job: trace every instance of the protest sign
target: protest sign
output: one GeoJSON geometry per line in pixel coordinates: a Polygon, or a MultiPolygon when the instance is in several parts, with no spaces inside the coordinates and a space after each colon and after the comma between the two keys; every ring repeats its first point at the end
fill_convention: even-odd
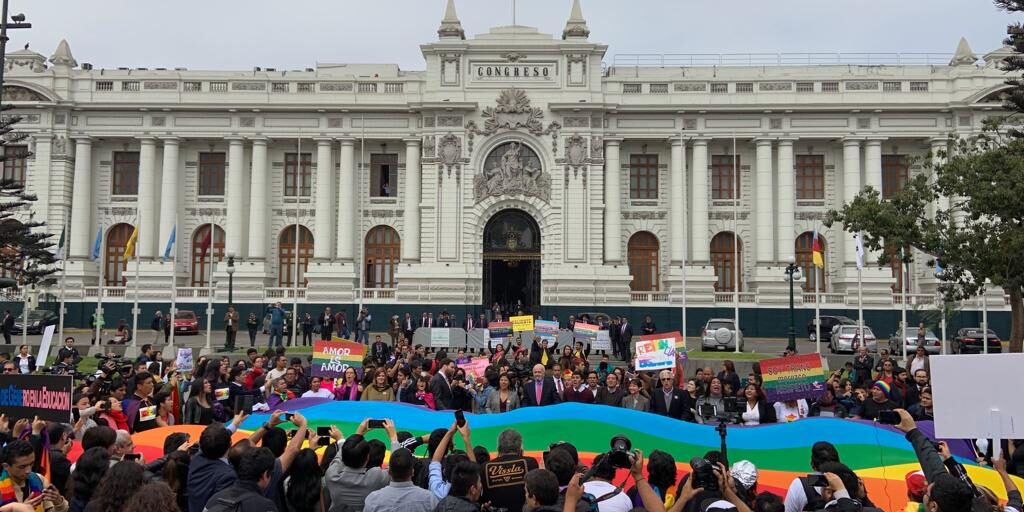
{"type": "Polygon", "coordinates": [[[360,343],[349,341],[336,337],[331,341],[318,341],[314,342],[313,358],[311,368],[311,375],[329,379],[343,377],[344,371],[350,367],[356,369],[357,375],[361,374],[363,361],[366,351],[366,346],[360,343]]]}
{"type": "Polygon", "coordinates": [[[475,377],[484,377],[485,370],[490,365],[487,356],[471,358],[470,361],[464,364],[459,364],[458,366],[464,369],[467,375],[471,375],[475,377]]]}
{"type": "Polygon", "coordinates": [[[513,332],[524,332],[534,330],[534,319],[532,315],[525,315],[523,316],[517,316],[509,317],[513,328],[513,332]]]}
{"type": "Polygon", "coordinates": [[[764,360],[760,361],[763,381],[762,387],[768,401],[773,402],[802,399],[816,399],[825,393],[824,372],[820,355],[816,354],[807,355],[794,356],[764,360]]]}
{"type": "Polygon", "coordinates": [[[533,327],[534,335],[541,338],[547,339],[550,345],[555,339],[559,330],[559,325],[557,321],[536,320],[533,327]]]}
{"type": "Polygon", "coordinates": [[[674,369],[676,362],[675,333],[642,336],[636,343],[636,361],[635,370],[640,371],[646,371],[666,369],[674,369]]]}
{"type": "Polygon", "coordinates": [[[490,338],[494,340],[505,338],[506,339],[512,337],[513,330],[513,326],[511,322],[492,322],[489,324],[490,338]]]}
{"type": "MultiPolygon", "coordinates": [[[[54,325],[45,326],[38,355],[37,356],[38,366],[45,366],[50,350],[53,336],[56,326],[54,325]]],[[[55,361],[59,363],[61,361],[55,361]]]]}
{"type": "Polygon", "coordinates": [[[73,376],[33,375],[0,375],[0,411],[9,418],[32,418],[36,416],[43,420],[66,423],[71,420],[73,376]]]}
{"type": "Polygon", "coordinates": [[[435,348],[435,347],[446,348],[450,347],[450,330],[447,328],[432,328],[430,331],[430,347],[435,348]]]}
{"type": "Polygon", "coordinates": [[[594,341],[591,345],[591,350],[612,350],[610,339],[610,334],[608,330],[599,330],[594,341]]]}
{"type": "Polygon", "coordinates": [[[581,341],[587,343],[592,343],[595,341],[599,328],[597,325],[582,323],[584,322],[576,322],[574,325],[574,337],[576,341],[581,341]]]}
{"type": "Polygon", "coordinates": [[[180,372],[189,372],[193,370],[193,355],[192,348],[187,347],[177,349],[176,362],[176,370],[180,372]]]}

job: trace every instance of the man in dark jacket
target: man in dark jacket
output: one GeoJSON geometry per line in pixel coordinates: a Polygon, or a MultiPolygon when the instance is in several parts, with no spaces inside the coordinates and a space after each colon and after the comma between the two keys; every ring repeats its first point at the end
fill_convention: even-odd
{"type": "Polygon", "coordinates": [[[46,427],[49,440],[50,450],[50,481],[66,499],[71,497],[67,492],[67,484],[71,470],[71,463],[66,456],[72,445],[69,434],[71,434],[70,428],[61,423],[49,422],[46,427]]]}
{"type": "Polygon", "coordinates": [[[330,307],[326,307],[324,312],[318,317],[318,325],[320,329],[321,340],[330,340],[334,331],[335,319],[330,307]]]}
{"type": "Polygon", "coordinates": [[[466,460],[460,462],[452,469],[449,477],[451,486],[447,496],[439,502],[433,512],[478,512],[480,508],[478,502],[482,493],[482,484],[480,476],[480,467],[475,463],[466,460]]]}
{"type": "Polygon", "coordinates": [[[880,411],[890,411],[898,408],[897,404],[891,400],[892,390],[888,383],[881,381],[876,381],[872,386],[870,393],[870,397],[864,401],[863,407],[860,415],[861,419],[873,420],[876,419],[880,411]]]}
{"type": "Polygon", "coordinates": [[[524,407],[529,406],[538,406],[555,405],[561,401],[556,389],[553,379],[546,376],[546,372],[544,366],[538,363],[532,368],[533,380],[523,386],[524,398],[522,404],[524,407]]]}
{"type": "Polygon", "coordinates": [[[449,359],[445,358],[440,361],[438,371],[431,379],[429,385],[429,390],[433,394],[436,404],[436,410],[451,410],[453,407],[453,394],[451,384],[451,380],[454,375],[455,369],[455,363],[449,359]]]}
{"type": "Polygon", "coordinates": [[[683,390],[674,386],[674,378],[671,370],[662,370],[659,374],[660,387],[651,392],[651,410],[656,414],[686,421],[694,421],[688,394],[683,390]]]}
{"type": "Polygon", "coordinates": [[[622,360],[626,362],[631,361],[632,341],[633,333],[632,326],[626,317],[621,317],[621,324],[619,327],[619,354],[622,360]]]}
{"type": "MultiPolygon", "coordinates": [[[[271,481],[271,475],[274,467],[275,459],[270,450],[266,448],[253,448],[243,454],[238,469],[238,477],[236,482],[229,487],[213,495],[208,501],[204,510],[211,512],[233,511],[238,512],[268,512],[277,510],[273,501],[262,496],[271,481]]],[[[190,510],[192,498],[190,495],[190,510]]]]}
{"type": "MultiPolygon", "coordinates": [[[[212,496],[231,486],[236,482],[237,478],[234,468],[224,458],[231,445],[231,434],[221,423],[214,423],[204,429],[199,439],[200,452],[191,459],[188,474],[188,485],[189,493],[188,500],[189,512],[202,512],[212,496]]],[[[268,453],[270,460],[270,470],[273,466],[273,455],[268,453]]]]}
{"type": "Polygon", "coordinates": [[[909,413],[902,409],[897,409],[901,422],[894,427],[906,434],[906,439],[912,444],[928,484],[928,489],[924,496],[924,507],[931,512],[947,512],[971,510],[974,497],[973,489],[968,483],[952,474],[946,467],[930,439],[918,430],[915,422],[909,413]]]}
{"type": "Polygon", "coordinates": [[[870,382],[872,377],[872,371],[874,367],[874,361],[873,356],[869,355],[866,347],[862,346],[857,349],[858,353],[854,360],[853,365],[855,377],[855,386],[863,386],[870,382]]]}

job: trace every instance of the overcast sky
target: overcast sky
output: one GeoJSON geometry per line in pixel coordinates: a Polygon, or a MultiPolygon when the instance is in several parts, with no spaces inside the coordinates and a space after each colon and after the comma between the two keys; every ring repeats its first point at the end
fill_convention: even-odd
{"type": "MultiPolygon", "coordinates": [[[[443,13],[445,0],[100,0],[10,0],[10,13],[25,12],[34,29],[12,31],[9,51],[30,42],[31,48],[49,57],[59,40],[66,37],[77,60],[101,67],[187,67],[191,69],[246,70],[255,66],[298,69],[321,63],[397,63],[404,69],[424,69],[418,45],[436,40],[436,30],[443,13]]],[[[999,47],[1008,22],[1022,19],[996,10],[990,0],[583,0],[583,10],[591,30],[591,40],[609,45],[608,56],[630,53],[718,53],[852,51],[952,53],[960,37],[965,35],[978,56],[999,47]]],[[[457,0],[458,13],[468,35],[483,33],[491,27],[511,24],[511,0],[457,0]]],[[[560,36],[571,5],[570,0],[518,0],[518,23],[560,36]]]]}

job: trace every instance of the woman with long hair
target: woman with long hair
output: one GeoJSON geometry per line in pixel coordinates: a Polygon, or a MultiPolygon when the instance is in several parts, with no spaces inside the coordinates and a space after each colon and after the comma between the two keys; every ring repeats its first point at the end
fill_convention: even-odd
{"type": "MultiPolygon", "coordinates": [[[[732,392],[738,392],[741,388],[740,379],[735,369],[735,363],[731,360],[724,360],[723,362],[722,369],[717,376],[724,386],[727,384],[731,385],[732,392]]],[[[732,396],[734,393],[727,393],[726,396],[732,396]]]]}
{"type": "Polygon", "coordinates": [[[84,511],[110,467],[110,455],[105,447],[94,447],[85,451],[78,459],[75,465],[75,469],[71,474],[68,485],[68,493],[70,504],[69,512],[80,512],[84,511]]]}
{"type": "Polygon", "coordinates": [[[92,499],[85,508],[85,512],[120,512],[131,497],[145,482],[144,467],[133,461],[121,461],[111,467],[97,489],[92,499]]]}
{"type": "Polygon", "coordinates": [[[361,397],[361,401],[395,401],[394,391],[391,385],[389,384],[386,370],[383,368],[378,368],[373,375],[373,380],[369,386],[365,387],[361,397]]]}
{"type": "Polygon", "coordinates": [[[184,409],[183,422],[185,424],[210,425],[214,419],[212,388],[210,381],[203,379],[195,379],[192,384],[187,402],[184,409]]]}
{"type": "Polygon", "coordinates": [[[298,453],[282,479],[277,493],[278,499],[278,510],[286,512],[326,512],[324,501],[321,468],[316,453],[307,447],[298,453]]]}
{"type": "Polygon", "coordinates": [[[777,422],[776,412],[774,407],[766,401],[765,397],[760,387],[756,384],[750,383],[744,388],[745,410],[741,415],[741,419],[744,425],[757,425],[777,422]]]}
{"type": "Polygon", "coordinates": [[[162,482],[152,482],[142,486],[128,500],[123,509],[124,512],[180,512],[188,509],[181,509],[179,504],[176,503],[175,495],[168,485],[162,482]]]}
{"type": "Polygon", "coordinates": [[[436,401],[429,389],[429,377],[425,376],[421,376],[416,382],[417,389],[415,395],[414,395],[416,399],[415,404],[425,406],[431,409],[436,409],[436,401]]]}
{"type": "Polygon", "coordinates": [[[345,400],[356,401],[360,399],[360,396],[363,391],[363,386],[359,384],[356,370],[350,367],[345,369],[343,376],[343,381],[340,385],[336,385],[334,389],[334,394],[335,400],[345,400]]]}
{"type": "Polygon", "coordinates": [[[511,411],[520,407],[518,394],[512,387],[512,381],[510,377],[507,373],[501,373],[498,378],[498,387],[490,395],[484,412],[491,413],[501,413],[511,411]]]}
{"type": "Polygon", "coordinates": [[[175,451],[168,455],[161,475],[163,482],[167,484],[171,490],[175,495],[175,500],[182,511],[188,511],[187,492],[187,484],[190,461],[190,457],[188,453],[183,451],[175,451]]]}

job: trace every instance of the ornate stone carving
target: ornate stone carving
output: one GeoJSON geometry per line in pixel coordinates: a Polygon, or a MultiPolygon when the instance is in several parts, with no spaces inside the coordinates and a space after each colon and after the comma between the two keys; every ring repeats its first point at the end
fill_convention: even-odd
{"type": "Polygon", "coordinates": [[[806,221],[807,220],[819,221],[823,221],[826,216],[825,212],[817,211],[804,211],[802,212],[797,212],[795,216],[796,220],[806,221]]]}
{"type": "Polygon", "coordinates": [[[526,58],[526,54],[517,53],[511,52],[513,53],[507,53],[502,55],[501,57],[509,62],[517,62],[522,59],[526,58]]]}
{"type": "Polygon", "coordinates": [[[462,124],[462,116],[437,116],[437,127],[460,127],[462,124]]]}
{"type": "Polygon", "coordinates": [[[54,122],[58,125],[62,125],[66,124],[66,114],[62,113],[57,113],[54,117],[54,122]]]}
{"type": "Polygon", "coordinates": [[[775,81],[777,82],[763,82],[759,83],[759,91],[792,91],[794,86],[792,82],[775,81]]]}
{"type": "Polygon", "coordinates": [[[6,69],[11,70],[16,66],[21,67],[27,67],[33,72],[40,73],[46,70],[46,58],[42,55],[28,49],[27,44],[25,49],[8,53],[5,59],[6,69]]]}
{"type": "Polygon", "coordinates": [[[64,136],[57,136],[53,138],[52,152],[53,156],[67,156],[67,145],[68,139],[64,136]]]}
{"type": "Polygon", "coordinates": [[[492,134],[502,127],[511,130],[519,128],[525,128],[532,133],[539,134],[544,130],[541,120],[544,115],[542,110],[538,107],[532,107],[530,100],[524,91],[519,89],[510,89],[500,92],[496,107],[486,107],[481,114],[484,119],[484,134],[492,134]]]}
{"type": "Polygon", "coordinates": [[[431,128],[435,127],[435,117],[431,116],[424,116],[423,121],[424,127],[431,128]]]}
{"type": "Polygon", "coordinates": [[[431,158],[435,157],[436,140],[435,136],[425,136],[423,140],[422,146],[423,156],[425,158],[431,158]]]}
{"type": "Polygon", "coordinates": [[[479,202],[488,197],[506,195],[520,195],[536,197],[545,201],[549,200],[551,188],[551,176],[542,170],[539,158],[536,153],[517,142],[509,142],[496,147],[485,160],[483,172],[477,174],[474,180],[475,201],[479,202]]]}
{"type": "Polygon", "coordinates": [[[566,139],[565,146],[565,160],[568,167],[578,170],[586,165],[590,162],[590,158],[587,146],[587,139],[579,135],[574,135],[566,139]]]}
{"type": "Polygon", "coordinates": [[[174,81],[145,81],[143,84],[143,88],[147,90],[177,90],[178,86],[178,82],[174,81]]]}
{"type": "Polygon", "coordinates": [[[697,120],[692,118],[689,118],[684,120],[684,129],[689,130],[696,130],[697,128],[697,120]]]}
{"type": "Polygon", "coordinates": [[[320,84],[320,92],[353,92],[353,84],[350,82],[325,82],[320,84]]]}
{"type": "Polygon", "coordinates": [[[855,91],[878,90],[879,88],[879,82],[875,81],[846,81],[845,84],[845,90],[855,91]]]}
{"type": "Polygon", "coordinates": [[[48,99],[39,93],[27,88],[16,86],[3,86],[3,99],[9,101],[48,101],[48,99]]]}
{"type": "Polygon", "coordinates": [[[462,144],[460,138],[454,135],[449,134],[442,137],[439,142],[438,149],[438,155],[443,165],[450,167],[456,166],[460,162],[462,149],[462,144]]]}
{"type": "Polygon", "coordinates": [[[564,117],[565,128],[589,128],[590,124],[590,117],[564,117]]]}
{"type": "Polygon", "coordinates": [[[157,127],[162,127],[166,125],[166,117],[164,116],[156,116],[152,117],[152,126],[157,127]]]}
{"type": "Polygon", "coordinates": [[[247,128],[253,128],[255,125],[255,117],[247,116],[249,117],[241,117],[239,121],[240,127],[247,128]]]}
{"type": "Polygon", "coordinates": [[[267,83],[263,82],[231,82],[232,90],[237,91],[265,91],[267,83]]]}
{"type": "Polygon", "coordinates": [[[703,82],[696,83],[690,82],[686,82],[682,83],[674,83],[674,90],[677,92],[706,92],[707,88],[707,84],[703,82]]]}
{"type": "Polygon", "coordinates": [[[668,212],[664,211],[634,211],[628,212],[622,212],[622,217],[627,220],[631,219],[638,220],[660,220],[666,218],[668,212]]]}
{"type": "Polygon", "coordinates": [[[597,136],[591,136],[591,158],[595,160],[602,160],[604,155],[603,146],[603,137],[597,136]]]}

